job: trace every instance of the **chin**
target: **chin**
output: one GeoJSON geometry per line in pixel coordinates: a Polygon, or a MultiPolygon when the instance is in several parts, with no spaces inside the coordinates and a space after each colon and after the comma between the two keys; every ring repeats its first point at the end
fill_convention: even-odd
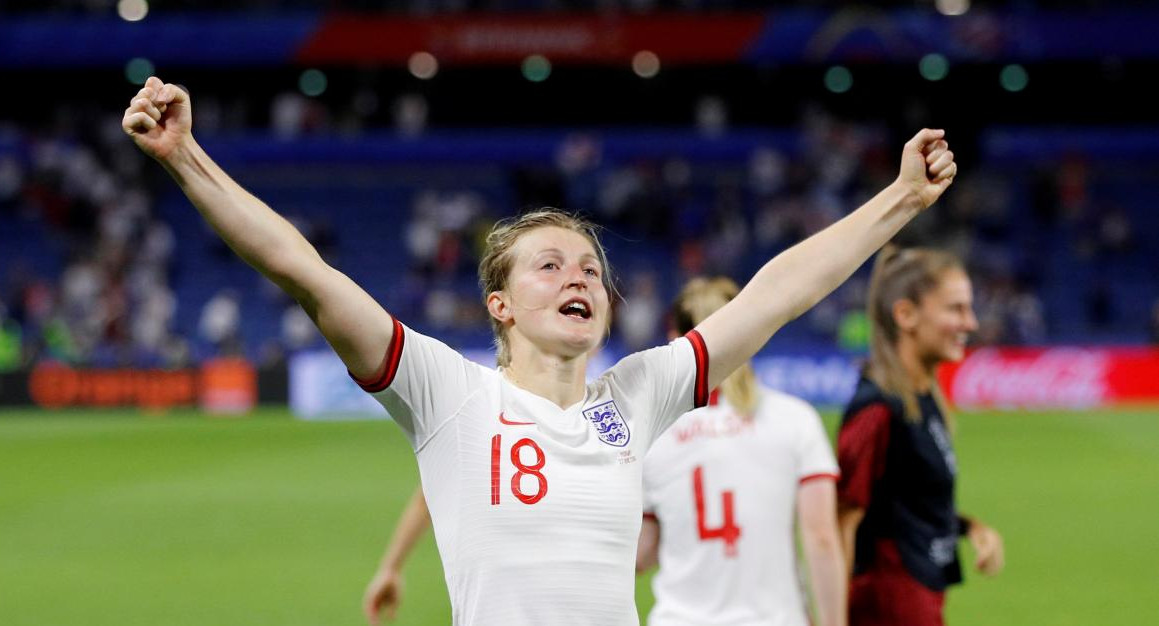
{"type": "Polygon", "coordinates": [[[962,360],[965,355],[965,347],[954,346],[943,353],[942,360],[948,362],[957,362],[962,360]]]}
{"type": "Polygon", "coordinates": [[[599,342],[600,338],[584,334],[582,335],[571,335],[561,338],[559,342],[562,348],[562,352],[571,356],[578,356],[590,352],[599,342]]]}

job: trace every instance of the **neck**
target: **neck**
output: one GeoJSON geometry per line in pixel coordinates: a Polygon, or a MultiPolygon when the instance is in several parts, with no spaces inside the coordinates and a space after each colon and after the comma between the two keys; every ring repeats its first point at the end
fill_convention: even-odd
{"type": "Polygon", "coordinates": [[[518,387],[547,399],[562,408],[566,408],[582,400],[585,394],[585,377],[587,361],[587,354],[571,358],[545,353],[526,345],[519,347],[511,345],[511,361],[504,369],[504,374],[511,383],[518,387]]]}
{"type": "Polygon", "coordinates": [[[899,358],[910,379],[914,384],[914,390],[919,393],[927,393],[931,388],[937,362],[926,362],[919,354],[912,342],[905,336],[901,336],[898,341],[897,348],[899,358]]]}

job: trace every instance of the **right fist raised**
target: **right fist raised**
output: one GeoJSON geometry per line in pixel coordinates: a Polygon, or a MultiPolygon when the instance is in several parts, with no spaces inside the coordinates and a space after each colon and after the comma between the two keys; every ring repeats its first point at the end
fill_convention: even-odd
{"type": "Polygon", "coordinates": [[[166,161],[182,142],[191,137],[191,107],[189,97],[185,90],[175,84],[164,83],[156,77],[150,77],[133,99],[125,112],[122,124],[123,129],[145,153],[160,161],[166,161]]]}

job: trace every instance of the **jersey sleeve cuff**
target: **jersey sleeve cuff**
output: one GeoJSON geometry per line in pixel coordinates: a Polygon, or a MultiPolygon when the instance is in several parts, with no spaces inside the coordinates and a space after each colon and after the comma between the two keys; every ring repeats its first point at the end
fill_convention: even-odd
{"type": "Polygon", "coordinates": [[[803,485],[804,484],[816,480],[831,480],[835,482],[840,479],[838,473],[825,472],[820,473],[815,473],[806,475],[801,477],[798,482],[803,485]]]}
{"type": "Polygon", "coordinates": [[[693,401],[694,408],[700,408],[706,405],[709,399],[708,379],[709,357],[706,345],[699,332],[694,329],[685,334],[693,349],[695,364],[695,377],[693,401]]]}
{"type": "Polygon", "coordinates": [[[390,386],[396,375],[401,359],[405,339],[404,328],[402,324],[392,316],[393,332],[391,341],[387,348],[379,373],[368,379],[362,379],[356,376],[348,370],[348,374],[366,392],[375,393],[383,390],[390,386]]]}

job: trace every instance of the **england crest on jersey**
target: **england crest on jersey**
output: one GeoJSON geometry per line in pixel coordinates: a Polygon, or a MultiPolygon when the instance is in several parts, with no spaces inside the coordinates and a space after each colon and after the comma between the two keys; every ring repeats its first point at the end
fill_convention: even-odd
{"type": "Polygon", "coordinates": [[[619,447],[625,446],[631,437],[628,425],[619,413],[614,401],[610,401],[583,410],[583,414],[591,423],[596,430],[601,441],[607,444],[619,447]]]}

